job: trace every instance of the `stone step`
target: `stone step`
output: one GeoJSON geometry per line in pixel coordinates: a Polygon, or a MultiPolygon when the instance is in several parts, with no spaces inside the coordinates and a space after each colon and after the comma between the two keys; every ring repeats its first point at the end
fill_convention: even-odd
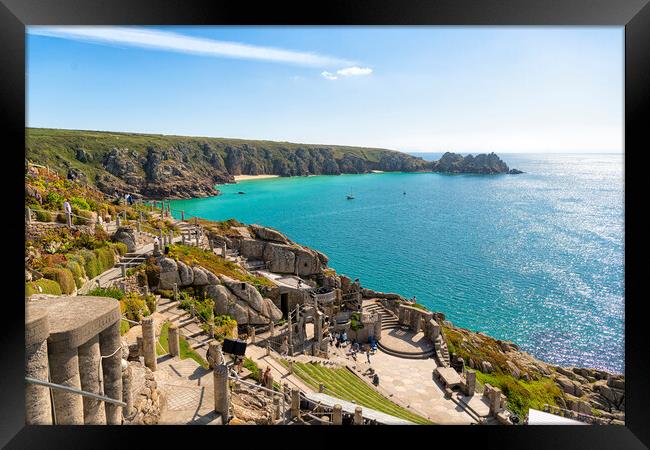
{"type": "MultiPolygon", "coordinates": [[[[157,312],[164,313],[170,311],[175,308],[177,308],[180,302],[171,300],[172,301],[160,304],[160,302],[157,306],[157,312]]],[[[183,312],[186,313],[184,310],[179,310],[179,312],[183,312]]]]}
{"type": "Polygon", "coordinates": [[[196,318],[192,318],[188,312],[188,317],[186,318],[181,319],[183,320],[178,321],[178,327],[181,328],[191,323],[195,323],[197,320],[196,318]]]}
{"type": "Polygon", "coordinates": [[[190,341],[193,342],[191,346],[192,349],[197,349],[205,346],[213,339],[208,336],[205,340],[198,342],[194,341],[190,341]]]}

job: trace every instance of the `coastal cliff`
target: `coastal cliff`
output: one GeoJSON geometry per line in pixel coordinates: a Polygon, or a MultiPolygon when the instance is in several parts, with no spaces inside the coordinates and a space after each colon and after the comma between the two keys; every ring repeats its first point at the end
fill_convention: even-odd
{"type": "Polygon", "coordinates": [[[510,168],[495,153],[465,156],[446,152],[439,161],[430,161],[392,150],[357,147],[299,144],[281,142],[104,132],[27,128],[27,158],[37,164],[45,165],[69,179],[94,185],[105,193],[130,192],[145,198],[192,198],[219,195],[215,185],[234,182],[234,176],[270,174],[285,176],[357,174],[382,171],[496,174],[521,172],[510,168]]]}

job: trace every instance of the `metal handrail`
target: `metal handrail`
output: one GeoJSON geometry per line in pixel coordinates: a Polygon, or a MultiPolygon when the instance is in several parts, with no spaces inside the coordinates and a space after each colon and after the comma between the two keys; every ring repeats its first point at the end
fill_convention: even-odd
{"type": "Polygon", "coordinates": [[[93,398],[102,401],[114,404],[119,406],[126,407],[127,405],[126,403],[112,398],[89,392],[70,387],[32,378],[30,377],[25,377],[25,381],[29,383],[47,387],[72,393],[87,397],[93,398]]]}

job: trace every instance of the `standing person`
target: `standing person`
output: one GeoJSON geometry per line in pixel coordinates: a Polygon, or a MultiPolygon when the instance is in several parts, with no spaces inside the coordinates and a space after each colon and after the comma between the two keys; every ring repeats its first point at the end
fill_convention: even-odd
{"type": "Polygon", "coordinates": [[[72,214],[71,204],[67,201],[69,200],[65,200],[63,204],[63,206],[65,214],[72,214]]]}
{"type": "Polygon", "coordinates": [[[262,386],[264,387],[268,387],[269,381],[269,376],[271,372],[271,370],[269,366],[267,366],[264,372],[262,379],[262,386]]]}

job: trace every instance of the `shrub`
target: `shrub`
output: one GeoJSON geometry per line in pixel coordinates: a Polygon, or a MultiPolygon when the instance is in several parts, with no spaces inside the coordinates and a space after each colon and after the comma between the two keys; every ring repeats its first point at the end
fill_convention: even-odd
{"type": "Polygon", "coordinates": [[[80,210],[89,210],[91,209],[88,203],[85,199],[77,197],[72,197],[69,202],[74,208],[75,206],[80,210]]]}
{"type": "Polygon", "coordinates": [[[148,284],[150,288],[154,288],[158,285],[160,277],[160,267],[156,265],[152,264],[147,264],[145,267],[145,272],[147,279],[148,284]]]}
{"type": "Polygon", "coordinates": [[[148,280],[147,275],[143,267],[143,269],[137,272],[136,271],[137,284],[140,286],[148,286],[148,280]]]}
{"type": "Polygon", "coordinates": [[[111,248],[107,247],[102,247],[94,250],[100,263],[101,268],[100,273],[105,271],[111,268],[115,265],[115,254],[111,248]]]}
{"type": "Polygon", "coordinates": [[[67,295],[72,294],[75,290],[75,283],[74,278],[72,273],[69,269],[57,267],[50,267],[43,269],[43,276],[48,279],[56,281],[60,286],[62,293],[67,295]]]}
{"type": "Polygon", "coordinates": [[[126,254],[128,252],[128,248],[127,245],[121,242],[116,242],[118,243],[112,243],[112,245],[111,246],[116,249],[118,253],[122,256],[126,254]]]}
{"type": "Polygon", "coordinates": [[[66,256],[59,254],[46,254],[41,256],[41,263],[43,267],[55,267],[64,265],[68,262],[66,256]]]}
{"type": "Polygon", "coordinates": [[[110,297],[118,300],[122,300],[126,294],[122,290],[115,288],[110,287],[108,288],[96,288],[92,290],[88,293],[89,296],[110,297]]]}
{"type": "Polygon", "coordinates": [[[49,211],[41,210],[35,210],[36,217],[37,221],[44,222],[52,222],[52,215],[49,211]]]}
{"type": "Polygon", "coordinates": [[[26,283],[26,296],[39,293],[55,295],[62,295],[61,289],[59,284],[55,281],[44,278],[34,281],[26,283]]]}
{"type": "Polygon", "coordinates": [[[65,267],[70,270],[74,278],[75,283],[78,289],[83,285],[83,270],[79,263],[75,261],[68,261],[65,267]]]}
{"type": "Polygon", "coordinates": [[[47,195],[45,199],[46,203],[53,209],[62,209],[63,207],[64,197],[59,194],[53,191],[50,191],[47,195]]]}
{"type": "MultiPolygon", "coordinates": [[[[85,261],[82,255],[81,255],[77,253],[70,253],[65,255],[68,262],[75,262],[78,264],[79,268],[81,271],[81,278],[85,278],[86,274],[84,269],[85,261]]],[[[74,270],[73,273],[74,275],[74,270]]]]}
{"type": "Polygon", "coordinates": [[[150,314],[145,301],[139,294],[132,292],[128,292],[121,301],[124,306],[124,313],[127,319],[138,322],[142,321],[142,318],[150,314]]]}
{"type": "Polygon", "coordinates": [[[130,328],[130,323],[125,320],[121,320],[120,323],[120,335],[123,335],[127,333],[130,328]]]}
{"type": "Polygon", "coordinates": [[[98,275],[102,272],[100,262],[95,252],[88,250],[82,250],[80,254],[84,257],[84,268],[88,278],[92,279],[98,275]]]}
{"type": "Polygon", "coordinates": [[[148,294],[144,296],[144,300],[147,307],[150,313],[154,313],[156,310],[157,305],[156,304],[156,299],[155,295],[151,294],[148,294]]]}
{"type": "Polygon", "coordinates": [[[108,241],[110,238],[108,234],[104,229],[104,228],[98,225],[96,226],[95,227],[94,234],[94,238],[98,241],[108,241]]]}
{"type": "Polygon", "coordinates": [[[60,223],[65,224],[68,222],[64,213],[57,213],[56,218],[56,222],[60,223]]]}
{"type": "Polygon", "coordinates": [[[73,216],[73,224],[78,225],[88,225],[92,223],[93,221],[93,215],[90,211],[82,210],[78,210],[75,212],[76,216],[73,216]],[[82,217],[77,217],[77,216],[81,216],[82,217]]]}

